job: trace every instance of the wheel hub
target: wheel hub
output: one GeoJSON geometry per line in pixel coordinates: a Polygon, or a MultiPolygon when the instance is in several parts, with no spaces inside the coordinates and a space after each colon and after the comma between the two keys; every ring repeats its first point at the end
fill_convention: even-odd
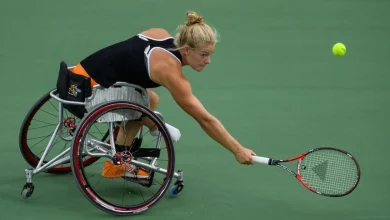
{"type": "Polygon", "coordinates": [[[113,159],[113,163],[117,165],[122,164],[127,164],[131,162],[133,158],[133,157],[130,151],[121,151],[123,152],[118,152],[114,155],[113,159]]]}
{"type": "Polygon", "coordinates": [[[76,128],[75,119],[74,117],[69,117],[65,119],[63,123],[64,123],[64,125],[69,131],[70,135],[74,135],[73,134],[76,128]]]}

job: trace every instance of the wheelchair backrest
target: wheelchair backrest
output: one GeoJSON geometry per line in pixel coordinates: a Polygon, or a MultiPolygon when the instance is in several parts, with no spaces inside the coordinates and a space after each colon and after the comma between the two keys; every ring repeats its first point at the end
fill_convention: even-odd
{"type": "Polygon", "coordinates": [[[67,65],[63,60],[60,64],[59,74],[58,76],[56,88],[60,98],[69,101],[84,102],[86,98],[91,96],[91,78],[76,74],[69,70],[67,65]]]}

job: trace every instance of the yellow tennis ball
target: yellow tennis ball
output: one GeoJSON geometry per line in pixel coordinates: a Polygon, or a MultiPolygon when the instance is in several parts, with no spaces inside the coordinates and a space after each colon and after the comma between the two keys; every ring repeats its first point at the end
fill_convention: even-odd
{"type": "Polygon", "coordinates": [[[344,44],[342,43],[337,43],[333,45],[332,51],[335,56],[344,56],[346,52],[346,48],[344,44]]]}

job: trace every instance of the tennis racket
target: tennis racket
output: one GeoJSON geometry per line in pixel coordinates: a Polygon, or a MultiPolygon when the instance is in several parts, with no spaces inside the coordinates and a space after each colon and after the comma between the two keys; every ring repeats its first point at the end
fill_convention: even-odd
{"type": "Polygon", "coordinates": [[[252,157],[256,163],[280,167],[292,174],[305,187],[309,190],[322,196],[335,197],[345,196],[351,193],[357,186],[359,182],[361,174],[360,171],[360,167],[356,159],[349,153],[343,150],[331,147],[320,147],[308,151],[298,156],[282,160],[275,160],[270,158],[257,156],[252,157]],[[281,164],[293,161],[298,161],[296,172],[281,164]]]}

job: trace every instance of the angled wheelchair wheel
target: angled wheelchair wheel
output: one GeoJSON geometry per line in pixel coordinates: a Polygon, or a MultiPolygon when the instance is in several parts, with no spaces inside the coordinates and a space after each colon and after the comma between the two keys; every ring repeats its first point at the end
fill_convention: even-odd
{"type": "MultiPolygon", "coordinates": [[[[48,147],[49,139],[53,136],[56,126],[60,123],[59,118],[59,110],[60,112],[58,101],[52,98],[49,91],[41,97],[33,106],[25,117],[20,129],[19,140],[19,147],[22,155],[27,163],[32,167],[36,168],[44,152],[48,147]]],[[[55,138],[48,153],[42,162],[43,165],[71,146],[72,136],[80,119],[64,108],[63,111],[62,124],[62,128],[58,135],[55,138]]],[[[71,172],[70,159],[69,152],[68,155],[61,158],[63,162],[53,167],[47,169],[43,172],[58,174],[68,173],[71,172]]],[[[84,165],[86,166],[91,164],[97,160],[97,158],[91,157],[84,157],[84,165]]],[[[100,140],[103,141],[108,137],[108,131],[100,131],[99,136],[100,140]]]]}
{"type": "Polygon", "coordinates": [[[173,143],[163,122],[154,112],[141,105],[126,101],[110,101],[95,108],[83,118],[75,132],[71,152],[71,162],[73,175],[78,186],[83,195],[95,206],[104,212],[115,215],[133,215],[142,213],[156,204],[165,194],[174,176],[175,156],[173,143]],[[110,130],[109,139],[113,136],[112,132],[119,127],[123,131],[116,137],[126,136],[128,131],[135,127],[135,138],[130,146],[99,142],[90,135],[92,127],[97,125],[105,126],[110,130]],[[149,128],[138,123],[148,118],[159,131],[159,135],[154,136],[149,132],[149,128]],[[86,154],[97,158],[104,157],[98,162],[87,167],[83,162],[81,155],[86,154]]]}

